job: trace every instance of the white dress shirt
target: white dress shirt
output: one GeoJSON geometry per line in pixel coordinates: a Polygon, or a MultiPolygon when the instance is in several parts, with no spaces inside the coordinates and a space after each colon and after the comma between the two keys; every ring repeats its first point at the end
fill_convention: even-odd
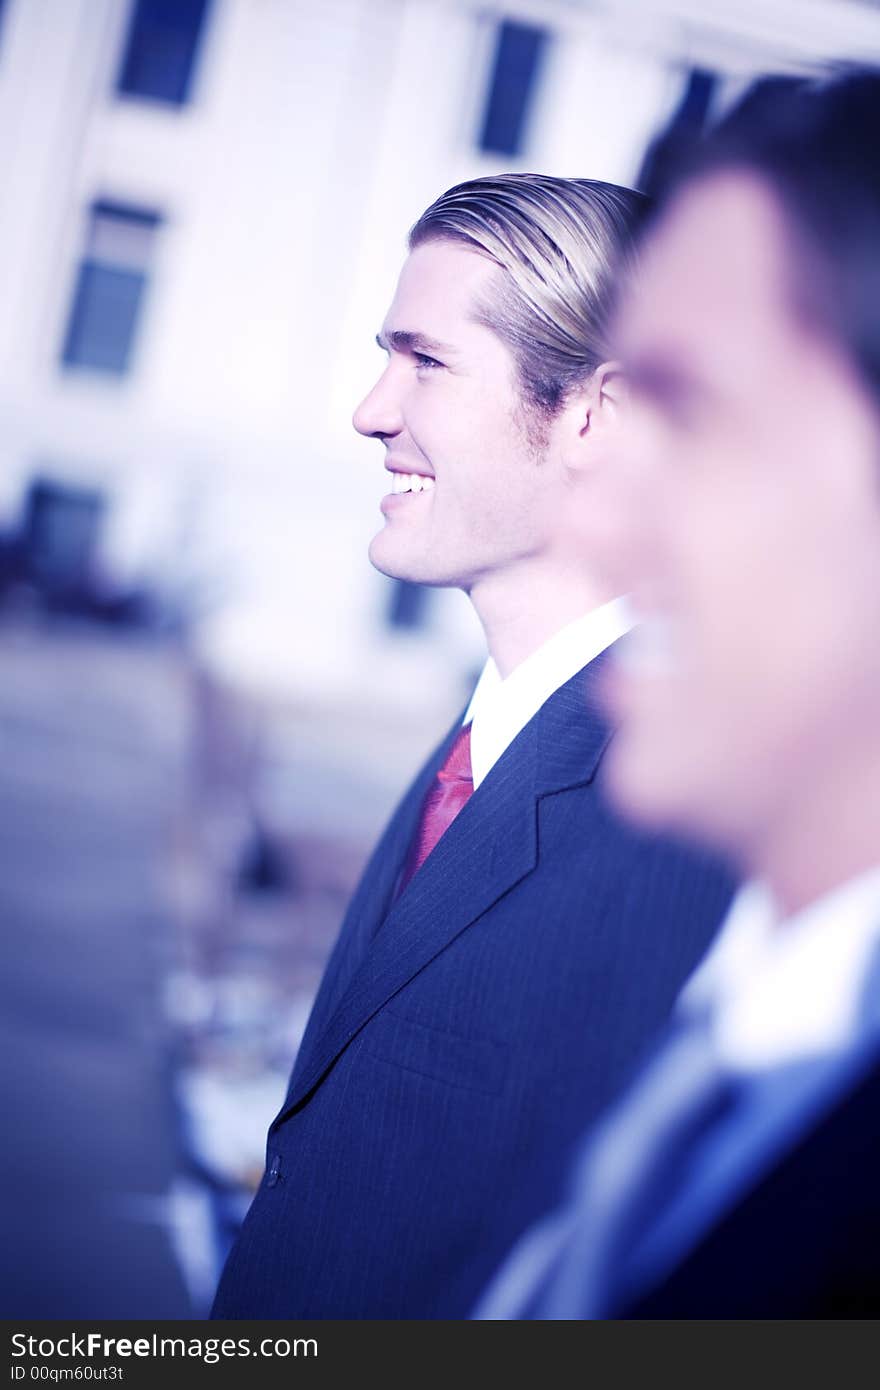
{"type": "Polygon", "coordinates": [[[471,722],[471,759],[474,788],[478,787],[511,743],[551,695],[627,632],[634,624],[626,598],[617,598],[566,625],[518,665],[506,678],[502,679],[492,657],[487,661],[462,723],[471,722]]]}
{"type": "Polygon", "coordinates": [[[709,1013],[719,1064],[734,1072],[754,1071],[845,1048],[857,1026],[861,992],[870,959],[880,946],[880,865],[839,886],[782,923],[770,893],[764,885],[752,882],[740,890],[716,941],[683,990],[678,1005],[681,1010],[700,1009],[709,1013]]]}

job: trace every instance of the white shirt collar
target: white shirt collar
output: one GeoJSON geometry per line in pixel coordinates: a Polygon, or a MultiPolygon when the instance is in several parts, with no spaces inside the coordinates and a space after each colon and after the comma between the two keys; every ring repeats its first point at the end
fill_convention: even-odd
{"type": "Polygon", "coordinates": [[[880,945],[880,870],[879,866],[838,887],[782,923],[769,890],[760,883],[749,883],[739,892],[717,941],[684,989],[678,1005],[683,1009],[709,1009],[720,1060],[736,1071],[751,1071],[842,1048],[851,1040],[858,1024],[861,993],[871,958],[880,945]]]}
{"type": "Polygon", "coordinates": [[[617,598],[570,623],[558,631],[502,680],[493,659],[489,657],[462,723],[471,722],[471,760],[475,790],[514,739],[551,695],[629,630],[634,622],[626,598],[617,598]]]}

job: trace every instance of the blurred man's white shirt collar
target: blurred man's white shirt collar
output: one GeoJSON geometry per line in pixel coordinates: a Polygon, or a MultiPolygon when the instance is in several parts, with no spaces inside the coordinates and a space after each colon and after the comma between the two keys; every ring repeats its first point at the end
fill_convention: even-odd
{"type": "Polygon", "coordinates": [[[708,1012],[721,1066],[737,1072],[751,1072],[845,1048],[858,1030],[862,990],[870,959],[880,944],[880,865],[839,886],[786,921],[781,921],[770,891],[760,883],[750,883],[740,890],[714,946],[689,980],[678,1000],[678,1010],[708,1012]]]}
{"type": "Polygon", "coordinates": [[[551,695],[632,628],[633,616],[627,599],[619,597],[566,625],[523,661],[503,681],[492,657],[487,661],[462,723],[471,722],[471,762],[475,789],[479,786],[511,743],[551,695]]]}

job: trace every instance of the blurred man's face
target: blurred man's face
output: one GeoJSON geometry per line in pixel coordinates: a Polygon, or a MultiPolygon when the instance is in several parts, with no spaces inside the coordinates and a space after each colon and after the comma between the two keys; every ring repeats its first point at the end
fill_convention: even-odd
{"type": "Polygon", "coordinates": [[[621,313],[619,347],[632,376],[633,408],[619,480],[620,525],[629,537],[628,559],[619,577],[647,621],[613,674],[608,699],[624,723],[609,760],[612,788],[623,807],[649,823],[679,828],[739,853],[755,850],[834,758],[840,739],[873,727],[880,713],[880,454],[876,414],[844,352],[799,317],[788,289],[800,270],[781,214],[769,190],[749,175],[727,173],[694,184],[673,205],[647,250],[643,278],[621,313]]]}
{"type": "Polygon", "coordinates": [[[477,302],[490,297],[502,272],[487,258],[453,241],[425,243],[409,254],[379,338],[388,362],[376,385],[354,413],[355,429],[383,443],[390,487],[380,506],[386,522],[370,545],[372,564],[388,575],[421,583],[471,589],[484,577],[509,571],[543,552],[552,540],[556,472],[547,465],[547,451],[536,449],[520,394],[512,354],[495,334],[472,319],[477,302]]]}

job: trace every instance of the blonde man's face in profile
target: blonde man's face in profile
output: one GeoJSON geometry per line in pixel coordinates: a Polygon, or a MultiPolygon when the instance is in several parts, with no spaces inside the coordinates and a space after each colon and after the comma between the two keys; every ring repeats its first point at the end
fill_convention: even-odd
{"type": "Polygon", "coordinates": [[[385,574],[419,583],[460,587],[468,591],[487,577],[503,576],[543,554],[552,542],[559,508],[558,489],[560,474],[553,461],[552,446],[538,456],[526,425],[513,355],[496,334],[473,320],[475,305],[491,296],[501,271],[489,258],[449,240],[423,243],[409,255],[378,339],[388,358],[379,380],[354,413],[354,428],[384,445],[389,487],[381,507],[385,523],[370,545],[370,560],[385,574]]]}
{"type": "Polygon", "coordinates": [[[621,805],[647,823],[677,827],[741,853],[775,833],[819,767],[836,756],[835,741],[869,728],[880,707],[880,453],[876,412],[844,351],[798,316],[789,291],[797,266],[783,216],[768,188],[747,174],[726,173],[693,184],[673,205],[647,248],[643,279],[622,312],[619,338],[632,389],[629,445],[618,474],[619,522],[629,539],[619,577],[647,621],[611,680],[609,702],[624,724],[610,756],[611,785],[621,805]]]}

